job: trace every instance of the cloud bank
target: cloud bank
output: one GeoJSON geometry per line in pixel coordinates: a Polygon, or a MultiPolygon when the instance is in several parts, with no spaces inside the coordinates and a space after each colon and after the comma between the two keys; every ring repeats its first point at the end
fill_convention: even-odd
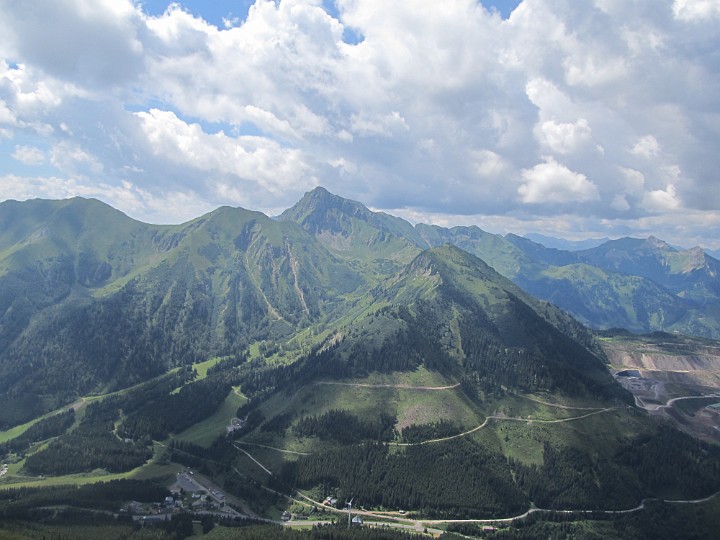
{"type": "Polygon", "coordinates": [[[152,16],[130,0],[0,1],[0,198],[95,196],[147,221],[176,222],[225,203],[275,213],[294,203],[306,191],[320,184],[341,195],[418,220],[450,224],[474,223],[494,231],[535,232],[570,237],[654,234],[679,244],[720,248],[720,189],[716,186],[720,159],[720,2],[716,0],[594,0],[523,0],[507,20],[476,0],[423,1],[338,0],[330,11],[321,0],[256,0],[243,20],[228,18],[220,28],[172,3],[163,14],[152,16]]]}

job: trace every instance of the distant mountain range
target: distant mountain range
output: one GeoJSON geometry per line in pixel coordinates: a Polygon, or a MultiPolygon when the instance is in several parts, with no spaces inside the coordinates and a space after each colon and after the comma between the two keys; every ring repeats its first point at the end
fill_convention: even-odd
{"type": "MultiPolygon", "coordinates": [[[[602,238],[593,238],[575,241],[563,238],[559,238],[536,233],[526,233],[523,237],[549,248],[553,248],[568,251],[579,251],[597,247],[607,242],[612,240],[606,237],[602,238]]],[[[710,256],[716,259],[720,258],[720,249],[715,250],[703,247],[703,251],[710,256]]],[[[675,250],[682,251],[686,248],[676,246],[672,246],[675,250]]]]}
{"type": "Polygon", "coordinates": [[[421,224],[414,226],[399,218],[372,212],[359,203],[348,201],[318,188],[308,194],[294,207],[283,214],[280,219],[296,221],[331,249],[356,253],[360,249],[378,254],[378,249],[385,249],[394,259],[421,250],[449,243],[475,255],[534,296],[552,302],[593,328],[621,327],[640,332],[664,330],[708,337],[720,337],[720,292],[717,261],[698,248],[680,250],[652,237],[646,240],[624,239],[605,242],[593,248],[576,251],[554,249],[513,234],[502,236],[488,233],[474,226],[446,228],[421,224]]]}
{"type": "Polygon", "coordinates": [[[576,241],[570,240],[562,238],[558,238],[537,233],[530,233],[523,235],[523,237],[549,248],[570,251],[577,251],[596,247],[610,240],[611,239],[606,237],[602,238],[587,239],[576,241]]]}

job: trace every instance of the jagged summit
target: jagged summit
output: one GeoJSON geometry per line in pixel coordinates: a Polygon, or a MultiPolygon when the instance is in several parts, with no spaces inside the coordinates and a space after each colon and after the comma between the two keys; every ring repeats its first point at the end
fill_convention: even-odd
{"type": "Polygon", "coordinates": [[[278,220],[295,222],[308,232],[314,235],[333,250],[341,252],[360,251],[372,256],[369,250],[382,257],[397,258],[398,253],[410,251],[405,258],[405,262],[419,249],[429,247],[411,224],[403,219],[380,212],[374,212],[361,203],[332,194],[322,187],[318,187],[304,195],[298,203],[280,215],[278,220]]]}
{"type": "Polygon", "coordinates": [[[310,232],[315,233],[325,229],[334,232],[343,232],[343,228],[338,217],[343,215],[356,217],[365,220],[373,219],[373,213],[361,203],[340,197],[331,193],[322,187],[317,187],[311,191],[306,193],[300,201],[279,216],[280,221],[294,221],[310,232]]]}

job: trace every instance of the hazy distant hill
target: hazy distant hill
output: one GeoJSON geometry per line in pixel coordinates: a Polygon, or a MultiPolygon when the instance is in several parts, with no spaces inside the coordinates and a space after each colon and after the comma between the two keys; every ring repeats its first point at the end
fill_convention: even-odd
{"type": "Polygon", "coordinates": [[[523,237],[546,247],[569,251],[577,251],[596,247],[610,240],[609,238],[597,238],[575,241],[562,238],[558,238],[536,233],[527,233],[523,237]]]}
{"type": "Polygon", "coordinates": [[[720,260],[720,249],[714,250],[709,249],[705,249],[705,252],[712,257],[713,257],[720,260]]]}
{"type": "Polygon", "coordinates": [[[583,261],[605,269],[648,278],[661,285],[680,297],[701,306],[716,303],[720,300],[720,261],[708,255],[699,247],[686,250],[680,250],[653,236],[646,239],[625,238],[607,242],[595,248],[578,252],[578,255],[583,261]]]}

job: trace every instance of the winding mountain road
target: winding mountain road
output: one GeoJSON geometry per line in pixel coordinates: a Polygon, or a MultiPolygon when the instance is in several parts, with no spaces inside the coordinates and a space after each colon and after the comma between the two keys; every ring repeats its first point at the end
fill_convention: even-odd
{"type": "Polygon", "coordinates": [[[317,385],[327,385],[342,386],[362,388],[390,388],[410,390],[431,391],[451,390],[459,387],[460,383],[444,386],[418,386],[395,384],[382,384],[360,383],[350,383],[331,381],[319,381],[314,384],[317,385]]]}
{"type": "Polygon", "coordinates": [[[488,416],[482,424],[476,427],[461,433],[455,435],[412,443],[386,443],[392,446],[403,447],[414,446],[442,442],[466,436],[478,431],[486,427],[492,420],[532,423],[543,423],[547,424],[560,423],[578,420],[589,417],[594,415],[603,413],[618,409],[618,407],[599,409],[589,413],[580,416],[562,419],[549,420],[545,420],[517,417],[509,417],[501,415],[494,415],[488,416]]]}
{"type": "MultiPolygon", "coordinates": [[[[674,504],[698,504],[709,501],[719,495],[720,491],[707,497],[689,500],[644,499],[636,507],[620,510],[569,509],[563,510],[532,508],[521,514],[502,518],[427,520],[415,520],[403,517],[396,517],[385,513],[357,510],[353,513],[373,518],[391,521],[386,524],[393,527],[420,531],[429,526],[456,523],[485,524],[505,524],[524,519],[535,513],[549,513],[586,515],[591,514],[620,515],[642,511],[650,501],[661,501],[674,504]]],[[[411,443],[386,443],[391,446],[405,447],[437,443],[468,436],[488,426],[489,422],[496,421],[555,424],[580,420],[596,415],[621,409],[624,407],[607,407],[603,408],[571,406],[546,402],[534,397],[513,393],[514,395],[548,406],[566,410],[591,411],[584,414],[567,418],[546,420],[523,417],[512,417],[504,415],[491,415],[486,417],[482,424],[461,433],[449,436],[411,443]]],[[[444,386],[418,386],[391,384],[347,383],[331,381],[318,381],[315,385],[330,385],[366,388],[393,388],[424,391],[447,390],[458,388],[460,383],[444,386]]],[[[300,499],[286,495],[284,497],[301,504],[312,504],[336,513],[345,514],[346,511],[330,508],[298,492],[297,495],[300,499]]],[[[658,405],[651,409],[636,401],[637,406],[651,410],[670,407],[677,401],[685,399],[696,399],[720,396],[715,394],[702,396],[686,396],[674,398],[663,405],[658,405]]],[[[291,451],[257,443],[238,441],[236,443],[256,446],[284,453],[299,455],[308,455],[312,453],[291,451]]],[[[235,448],[245,454],[268,474],[273,474],[248,452],[234,444],[235,448]]]]}
{"type": "MultiPolygon", "coordinates": [[[[524,519],[535,513],[552,513],[570,515],[590,515],[594,514],[615,515],[622,515],[642,511],[648,502],[657,501],[674,504],[699,504],[707,502],[720,495],[720,490],[706,497],[698,499],[680,500],[649,498],[644,499],[635,507],[627,509],[617,510],[575,509],[554,509],[532,508],[523,513],[503,518],[463,519],[421,520],[412,519],[405,517],[397,517],[385,512],[375,512],[363,510],[354,510],[353,514],[384,520],[386,525],[397,528],[421,530],[428,526],[437,526],[455,523],[482,524],[507,524],[524,519]]],[[[265,488],[294,502],[304,505],[310,504],[338,514],[346,514],[346,511],[326,506],[321,502],[313,499],[297,491],[297,497],[287,495],[265,488]]],[[[266,468],[246,452],[238,448],[245,453],[268,473],[266,468]]]]}
{"type": "Polygon", "coordinates": [[[675,402],[682,400],[699,399],[716,398],[720,399],[720,394],[714,393],[716,394],[710,394],[695,396],[683,396],[674,398],[669,400],[664,404],[661,405],[653,404],[648,405],[643,402],[642,399],[635,395],[635,402],[638,407],[644,409],[648,411],[657,411],[663,409],[671,408],[675,402]]]}

